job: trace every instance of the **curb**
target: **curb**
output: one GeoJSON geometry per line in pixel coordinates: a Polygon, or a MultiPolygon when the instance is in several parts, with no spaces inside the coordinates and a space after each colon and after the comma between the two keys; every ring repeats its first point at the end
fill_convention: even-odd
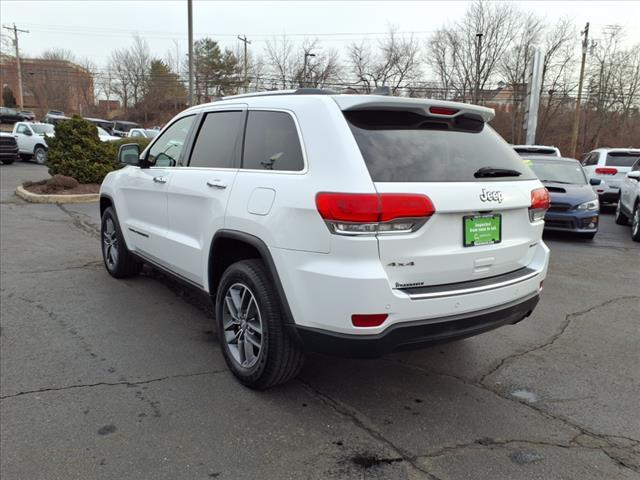
{"type": "Polygon", "coordinates": [[[21,186],[18,186],[15,191],[16,195],[28,202],[35,203],[53,203],[57,204],[68,203],[91,203],[99,201],[99,194],[86,194],[64,195],[57,194],[47,195],[31,193],[21,186]]]}

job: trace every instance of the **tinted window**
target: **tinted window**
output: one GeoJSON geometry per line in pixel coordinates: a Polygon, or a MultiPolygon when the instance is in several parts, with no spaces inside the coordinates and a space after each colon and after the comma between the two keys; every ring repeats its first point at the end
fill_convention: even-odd
{"type": "Polygon", "coordinates": [[[525,160],[541,181],[546,182],[553,182],[575,184],[583,185],[586,184],[586,178],[580,165],[577,161],[573,162],[553,160],[544,160],[535,159],[531,160],[525,160]]]}
{"type": "Polygon", "coordinates": [[[372,179],[377,182],[442,182],[528,180],[537,178],[516,153],[499,135],[480,120],[470,117],[448,119],[434,118],[410,112],[370,111],[347,111],[345,114],[372,179]],[[473,175],[482,167],[516,170],[520,175],[507,177],[477,178],[473,175]]]}
{"type": "Polygon", "coordinates": [[[607,154],[605,165],[609,166],[630,167],[640,158],[640,152],[636,153],[632,152],[611,152],[607,154]]]}
{"type": "Polygon", "coordinates": [[[584,165],[587,166],[596,165],[598,161],[599,156],[599,152],[595,152],[588,155],[584,162],[584,165]]]}
{"type": "Polygon", "coordinates": [[[28,129],[26,125],[20,124],[22,125],[19,125],[16,131],[16,132],[20,134],[24,134],[28,129]]]}
{"type": "Polygon", "coordinates": [[[173,123],[157,140],[150,149],[146,160],[152,165],[165,166],[175,166],[180,161],[180,157],[183,150],[185,142],[195,117],[192,115],[180,119],[173,123]]]}
{"type": "Polygon", "coordinates": [[[243,115],[239,110],[230,112],[215,112],[207,114],[199,131],[191,157],[189,166],[193,167],[228,168],[234,167],[239,154],[243,115]]]}
{"type": "Polygon", "coordinates": [[[558,156],[555,149],[547,148],[535,148],[517,147],[513,149],[521,156],[525,157],[529,155],[544,155],[553,156],[557,157],[558,156]]]}
{"type": "Polygon", "coordinates": [[[288,114],[283,112],[251,111],[248,116],[245,138],[243,165],[245,169],[298,171],[303,170],[304,164],[301,147],[296,127],[292,117],[288,114]]]}

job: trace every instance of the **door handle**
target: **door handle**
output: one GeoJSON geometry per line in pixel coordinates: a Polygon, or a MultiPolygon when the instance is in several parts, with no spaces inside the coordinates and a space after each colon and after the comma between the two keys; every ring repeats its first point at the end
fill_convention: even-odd
{"type": "Polygon", "coordinates": [[[220,180],[218,179],[215,180],[211,181],[207,181],[206,184],[208,187],[222,189],[224,189],[228,186],[220,180]]]}
{"type": "Polygon", "coordinates": [[[165,184],[167,181],[167,177],[163,176],[157,176],[152,178],[155,183],[165,184]]]}

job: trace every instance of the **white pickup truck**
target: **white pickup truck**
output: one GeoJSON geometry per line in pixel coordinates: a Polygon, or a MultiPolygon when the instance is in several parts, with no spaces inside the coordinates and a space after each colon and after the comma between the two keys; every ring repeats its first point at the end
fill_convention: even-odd
{"type": "Polygon", "coordinates": [[[17,122],[15,125],[12,133],[17,143],[20,156],[33,158],[39,164],[43,164],[46,159],[48,147],[46,141],[47,137],[54,137],[54,125],[43,123],[17,122]]]}

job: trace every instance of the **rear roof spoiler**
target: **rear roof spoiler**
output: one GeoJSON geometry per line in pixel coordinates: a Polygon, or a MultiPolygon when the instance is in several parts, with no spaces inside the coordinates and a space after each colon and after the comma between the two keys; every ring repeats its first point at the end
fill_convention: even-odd
{"type": "Polygon", "coordinates": [[[435,100],[385,96],[375,95],[337,95],[332,97],[342,111],[355,110],[407,110],[422,114],[431,107],[439,107],[459,110],[454,116],[461,115],[467,113],[478,115],[486,122],[491,121],[495,115],[495,111],[490,108],[462,103],[435,100]]]}

